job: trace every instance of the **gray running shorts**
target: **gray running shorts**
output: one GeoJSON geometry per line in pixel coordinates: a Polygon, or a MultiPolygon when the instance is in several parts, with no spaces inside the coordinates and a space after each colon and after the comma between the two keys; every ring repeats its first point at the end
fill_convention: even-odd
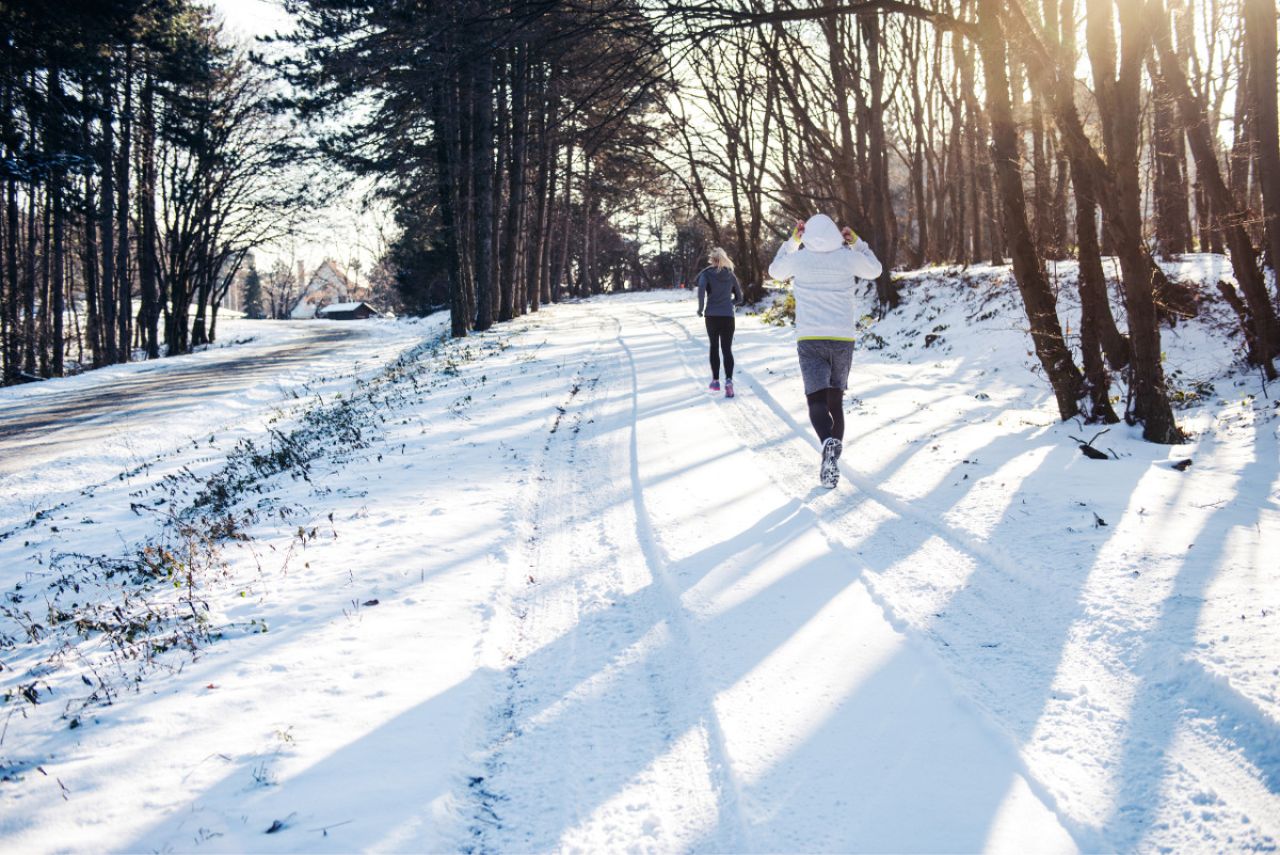
{"type": "Polygon", "coordinates": [[[808,395],[826,388],[846,389],[850,370],[854,346],[853,341],[843,341],[819,339],[797,341],[797,350],[805,394],[808,395]]]}

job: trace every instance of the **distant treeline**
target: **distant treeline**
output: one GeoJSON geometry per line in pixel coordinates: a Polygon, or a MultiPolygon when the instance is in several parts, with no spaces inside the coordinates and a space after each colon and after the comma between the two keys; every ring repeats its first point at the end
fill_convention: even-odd
{"type": "Polygon", "coordinates": [[[270,76],[224,42],[205,8],[185,0],[78,1],[50,3],[0,3],[0,144],[4,145],[0,179],[0,369],[5,384],[129,360],[136,350],[151,356],[180,353],[214,338],[218,307],[246,251],[286,230],[298,199],[280,178],[289,130],[271,110],[270,76]]]}

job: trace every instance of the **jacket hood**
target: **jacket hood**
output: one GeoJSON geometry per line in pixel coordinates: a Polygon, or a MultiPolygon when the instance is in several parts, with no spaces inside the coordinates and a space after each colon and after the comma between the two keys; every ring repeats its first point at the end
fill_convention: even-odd
{"type": "Polygon", "coordinates": [[[802,241],[807,249],[818,252],[830,252],[840,248],[844,242],[843,235],[833,220],[827,215],[819,213],[809,218],[805,225],[802,241]]]}

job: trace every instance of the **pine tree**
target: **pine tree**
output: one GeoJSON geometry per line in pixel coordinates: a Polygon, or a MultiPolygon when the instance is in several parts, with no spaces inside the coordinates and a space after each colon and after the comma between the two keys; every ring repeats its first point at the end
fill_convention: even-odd
{"type": "Polygon", "coordinates": [[[266,313],[263,300],[263,291],[261,277],[255,265],[251,263],[243,284],[243,302],[245,317],[252,319],[262,319],[266,317],[266,313]]]}

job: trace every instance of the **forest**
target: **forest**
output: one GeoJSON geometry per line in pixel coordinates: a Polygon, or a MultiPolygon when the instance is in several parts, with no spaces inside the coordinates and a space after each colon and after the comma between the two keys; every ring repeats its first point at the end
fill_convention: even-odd
{"type": "Polygon", "coordinates": [[[450,311],[452,335],[462,337],[570,297],[687,284],[715,244],[730,252],[753,303],[766,297],[766,263],[795,220],[823,210],[863,235],[886,264],[874,287],[880,313],[893,312],[900,298],[894,272],[934,265],[1011,265],[1025,312],[1027,333],[1063,420],[1142,423],[1144,438],[1162,444],[1181,440],[1162,364],[1161,329],[1194,315],[1205,300],[1225,301],[1234,311],[1240,363],[1274,380],[1280,347],[1275,260],[1280,257],[1280,133],[1277,129],[1277,10],[1274,0],[896,0],[786,2],[559,0],[358,3],[347,0],[285,0],[297,27],[262,44],[240,44],[226,34],[215,11],[189,0],[74,0],[60,4],[0,2],[3,165],[0,175],[0,369],[5,384],[29,382],[111,364],[185,353],[216,339],[219,310],[251,254],[295,233],[324,180],[362,178],[394,213],[397,230],[385,253],[402,314],[450,311]],[[1229,254],[1235,275],[1211,292],[1168,279],[1158,262],[1194,252],[1229,254]],[[1049,264],[1078,261],[1079,322],[1060,316],[1049,264]]]}

